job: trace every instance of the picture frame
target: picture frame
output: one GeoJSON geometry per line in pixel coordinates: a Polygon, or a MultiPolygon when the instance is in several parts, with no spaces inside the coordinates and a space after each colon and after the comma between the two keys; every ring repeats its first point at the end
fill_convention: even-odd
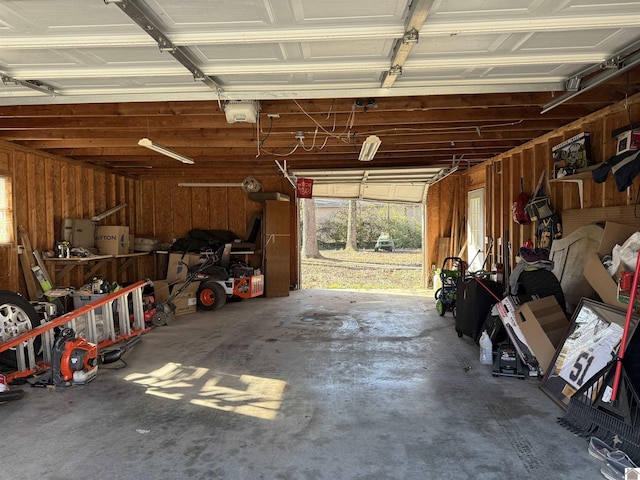
{"type": "Polygon", "coordinates": [[[590,136],[589,132],[583,132],[553,147],[552,148],[552,156],[554,164],[554,178],[560,178],[564,176],[575,174],[577,170],[588,167],[592,162],[591,153],[590,136]]]}
{"type": "MultiPolygon", "coordinates": [[[[563,409],[567,410],[571,397],[580,387],[586,383],[605,366],[618,355],[621,340],[626,318],[626,312],[609,305],[586,298],[582,298],[572,317],[569,327],[553,358],[551,365],[544,374],[540,387],[547,395],[563,409]]],[[[630,340],[640,317],[633,315],[629,340],[630,340]]]]}

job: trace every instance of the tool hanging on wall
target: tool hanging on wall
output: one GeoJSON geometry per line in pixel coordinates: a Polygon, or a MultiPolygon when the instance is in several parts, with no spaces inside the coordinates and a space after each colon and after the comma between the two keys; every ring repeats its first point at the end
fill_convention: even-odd
{"type": "Polygon", "coordinates": [[[241,187],[246,194],[260,192],[262,188],[261,184],[259,180],[252,176],[247,176],[242,182],[236,183],[179,183],[178,186],[181,187],[241,187]]]}

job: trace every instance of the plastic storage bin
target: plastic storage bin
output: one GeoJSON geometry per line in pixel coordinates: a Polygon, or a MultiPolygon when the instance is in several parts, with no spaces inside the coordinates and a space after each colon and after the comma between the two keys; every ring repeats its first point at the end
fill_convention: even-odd
{"type": "MultiPolygon", "coordinates": [[[[93,294],[86,292],[78,291],[72,293],[73,302],[74,310],[82,306],[87,305],[99,299],[103,298],[108,294],[93,294]]],[[[102,315],[102,306],[95,309],[95,315],[102,315]]]]}

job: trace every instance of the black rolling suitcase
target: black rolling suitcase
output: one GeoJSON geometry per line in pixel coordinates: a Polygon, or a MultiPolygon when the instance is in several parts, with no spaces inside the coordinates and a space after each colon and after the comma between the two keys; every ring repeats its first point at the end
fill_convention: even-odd
{"type": "Polygon", "coordinates": [[[477,344],[487,316],[492,306],[499,301],[484,287],[487,287],[498,299],[502,299],[503,295],[503,288],[502,284],[491,280],[477,278],[470,276],[458,277],[457,284],[455,329],[459,337],[465,335],[471,337],[474,341],[477,344]]]}

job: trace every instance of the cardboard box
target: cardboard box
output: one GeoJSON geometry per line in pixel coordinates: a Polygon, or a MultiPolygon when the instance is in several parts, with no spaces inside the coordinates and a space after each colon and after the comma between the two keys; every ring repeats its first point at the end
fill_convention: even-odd
{"type": "Polygon", "coordinates": [[[185,281],[189,273],[189,268],[195,266],[203,261],[200,257],[200,255],[195,253],[189,253],[185,254],[181,253],[170,253],[168,261],[166,279],[170,282],[185,281]]]}
{"type": "Polygon", "coordinates": [[[520,330],[517,320],[517,311],[523,304],[518,297],[509,295],[502,300],[497,306],[498,312],[504,326],[513,344],[515,349],[522,360],[524,365],[529,371],[529,376],[537,376],[541,367],[536,358],[532,358],[533,352],[524,335],[520,330]]]}
{"type": "Polygon", "coordinates": [[[563,340],[569,325],[569,321],[554,296],[550,296],[527,302],[516,309],[516,322],[531,351],[536,358],[543,373],[547,371],[553,360],[556,350],[563,340]]]}
{"type": "Polygon", "coordinates": [[[624,308],[624,305],[618,301],[617,290],[617,280],[610,276],[607,270],[602,264],[601,259],[606,255],[611,255],[613,248],[616,244],[622,245],[631,235],[637,231],[636,227],[619,224],[612,222],[606,222],[600,245],[597,251],[588,254],[584,269],[583,274],[589,283],[598,294],[604,303],[606,303],[617,308],[624,308]]]}
{"type": "MultiPolygon", "coordinates": [[[[175,315],[178,316],[195,313],[197,309],[197,299],[196,297],[200,282],[193,282],[185,288],[186,289],[171,302],[176,306],[175,315]]],[[[153,282],[156,303],[162,303],[167,300],[172,292],[183,287],[184,283],[176,283],[165,280],[160,280],[153,282]]]]}
{"type": "Polygon", "coordinates": [[[100,254],[111,255],[119,255],[129,253],[129,226],[100,226],[96,228],[95,240],[95,244],[100,254]]]}
{"type": "Polygon", "coordinates": [[[90,250],[94,248],[96,228],[96,223],[91,220],[86,219],[64,218],[62,224],[62,230],[63,240],[68,241],[72,247],[82,247],[90,250]]]}

